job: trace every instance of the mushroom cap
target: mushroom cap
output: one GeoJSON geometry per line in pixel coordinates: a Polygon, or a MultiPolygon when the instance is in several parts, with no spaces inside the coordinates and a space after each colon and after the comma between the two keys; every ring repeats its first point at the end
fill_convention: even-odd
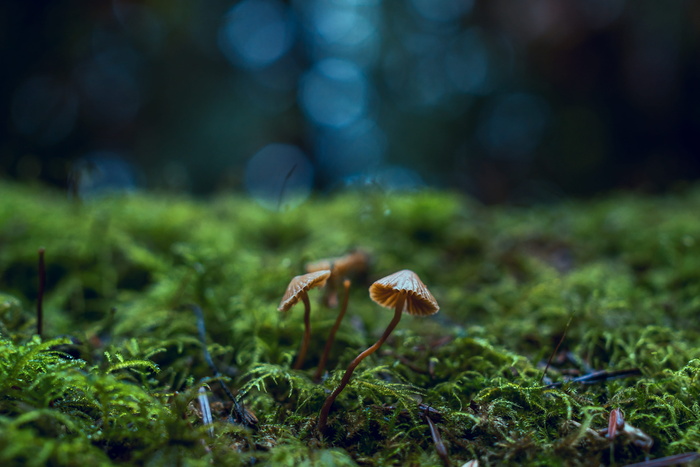
{"type": "Polygon", "coordinates": [[[420,279],[417,274],[409,270],[402,270],[378,280],[369,287],[370,298],[381,306],[388,308],[395,308],[399,297],[405,298],[404,311],[411,315],[426,316],[434,314],[439,311],[439,305],[426,286],[420,279]]]}
{"type": "Polygon", "coordinates": [[[278,308],[279,311],[287,311],[297,303],[308,290],[315,287],[319,287],[324,286],[332,271],[328,270],[321,270],[302,275],[296,276],[291,280],[283,297],[278,308]]]}
{"type": "Polygon", "coordinates": [[[363,250],[357,249],[343,256],[336,258],[332,263],[332,275],[339,280],[349,275],[355,275],[366,271],[368,267],[370,258],[368,253],[363,250]]]}
{"type": "Polygon", "coordinates": [[[305,268],[308,273],[316,272],[326,270],[331,270],[333,265],[333,259],[323,259],[316,261],[307,263],[305,268]]]}
{"type": "Polygon", "coordinates": [[[339,283],[344,278],[349,275],[357,274],[366,271],[369,265],[370,257],[368,253],[361,249],[356,249],[340,257],[329,258],[307,263],[306,268],[306,272],[314,272],[329,269],[331,270],[331,279],[339,283]]]}

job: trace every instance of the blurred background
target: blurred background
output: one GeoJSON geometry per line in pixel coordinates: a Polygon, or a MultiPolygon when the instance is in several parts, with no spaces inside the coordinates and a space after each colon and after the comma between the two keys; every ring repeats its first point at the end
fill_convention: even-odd
{"type": "Polygon", "coordinates": [[[272,208],[282,194],[299,199],[313,192],[328,193],[347,187],[373,187],[384,190],[414,189],[426,186],[460,190],[488,203],[533,203],[573,196],[588,196],[614,189],[664,191],[700,177],[700,3],[691,1],[615,0],[411,0],[396,2],[373,0],[142,0],[9,0],[0,4],[0,46],[4,71],[0,75],[0,178],[45,182],[86,198],[110,189],[180,191],[203,195],[224,191],[248,192],[272,208]]]}

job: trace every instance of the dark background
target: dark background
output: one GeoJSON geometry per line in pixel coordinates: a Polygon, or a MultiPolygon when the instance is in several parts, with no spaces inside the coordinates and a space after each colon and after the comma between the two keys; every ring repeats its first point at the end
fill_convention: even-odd
{"type": "Polygon", "coordinates": [[[372,186],[385,190],[431,186],[458,189],[487,202],[539,202],[571,196],[588,196],[618,188],[656,192],[671,189],[700,176],[700,75],[698,47],[700,3],[688,1],[616,0],[407,0],[403,2],[334,0],[281,1],[275,0],[28,1],[16,0],[0,4],[0,45],[4,70],[0,75],[0,177],[25,181],[40,180],[86,198],[107,188],[171,190],[208,194],[222,190],[246,191],[270,203],[281,193],[304,197],[309,191],[330,192],[343,186],[372,186]]]}

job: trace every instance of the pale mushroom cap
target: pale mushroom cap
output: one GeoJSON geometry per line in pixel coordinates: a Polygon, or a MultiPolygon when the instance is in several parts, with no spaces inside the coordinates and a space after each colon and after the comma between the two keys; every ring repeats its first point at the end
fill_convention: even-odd
{"type": "Polygon", "coordinates": [[[414,272],[409,270],[402,270],[378,280],[370,286],[369,291],[371,299],[383,307],[391,308],[395,308],[398,299],[403,296],[405,300],[404,311],[412,315],[426,316],[434,314],[439,311],[439,305],[426,286],[414,272]]]}
{"type": "Polygon", "coordinates": [[[322,270],[302,275],[296,276],[291,280],[278,308],[279,311],[287,311],[297,303],[308,290],[315,287],[322,287],[330,276],[331,272],[330,270],[322,270]]]}

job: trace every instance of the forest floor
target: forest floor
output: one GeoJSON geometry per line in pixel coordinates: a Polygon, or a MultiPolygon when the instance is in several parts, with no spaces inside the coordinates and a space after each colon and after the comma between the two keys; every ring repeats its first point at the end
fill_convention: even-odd
{"type": "Polygon", "coordinates": [[[223,196],[207,200],[139,193],[79,201],[48,189],[0,183],[0,464],[5,465],[409,465],[570,465],[623,465],[666,457],[697,463],[700,438],[700,187],[689,187],[661,197],[617,193],[589,201],[567,201],[534,207],[486,207],[458,194],[434,191],[394,194],[371,191],[345,193],[311,200],[296,208],[272,212],[243,197],[223,196]],[[292,369],[304,332],[304,303],[282,313],[277,309],[291,278],[304,273],[308,263],[360,250],[369,254],[367,267],[352,276],[347,313],[336,335],[322,380],[313,377],[339,309],[324,305],[329,292],[309,290],[311,342],[300,370],[292,369]],[[416,272],[440,305],[440,312],[427,317],[405,315],[380,350],[362,361],[331,409],[326,430],[317,429],[319,410],[355,356],[378,339],[393,315],[370,299],[367,288],[376,280],[405,268],[416,272]],[[38,330],[37,304],[42,307],[41,337],[38,330]],[[205,400],[209,403],[213,421],[208,422],[205,400]]]}

